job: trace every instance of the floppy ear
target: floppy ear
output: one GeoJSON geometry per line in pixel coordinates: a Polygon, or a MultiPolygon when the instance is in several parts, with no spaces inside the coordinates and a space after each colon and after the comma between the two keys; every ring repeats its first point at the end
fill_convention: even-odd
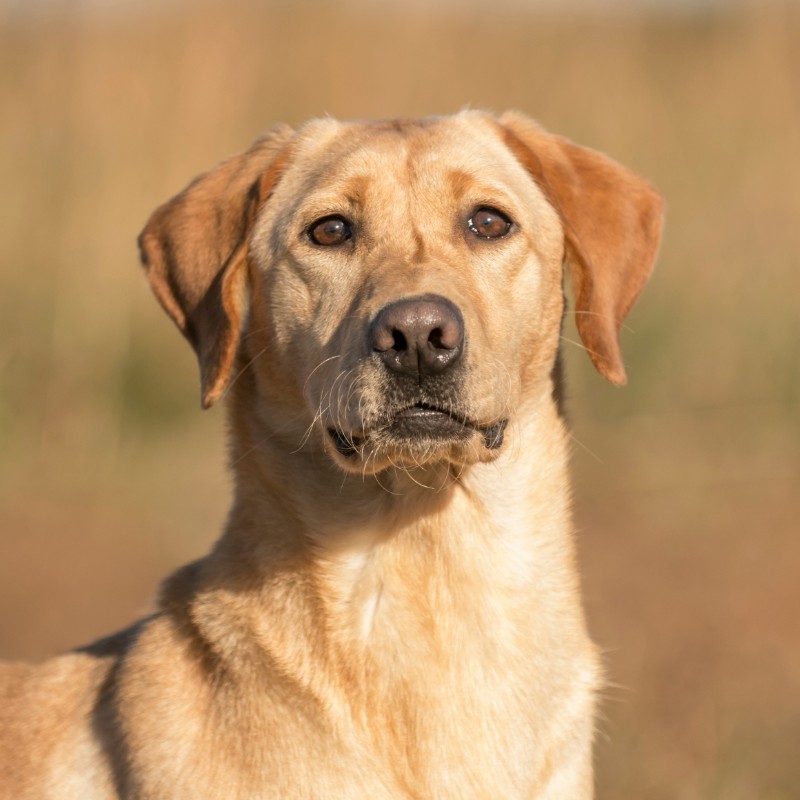
{"type": "Polygon", "coordinates": [[[139,237],[141,259],[151,287],[158,300],[195,349],[199,361],[203,407],[208,408],[221,396],[229,381],[247,308],[248,296],[248,237],[259,210],[270,194],[288,155],[288,143],[294,132],[284,125],[264,135],[246,152],[231,158],[196,179],[181,193],[154,211],[139,237]]]}
{"type": "Polygon", "coordinates": [[[620,385],[627,381],[619,343],[619,331],[622,323],[651,273],[659,245],[663,210],[663,200],[649,183],[601,153],[575,145],[567,140],[547,133],[531,120],[518,113],[508,112],[500,118],[506,144],[530,173],[560,216],[565,232],[566,264],[574,287],[576,325],[585,346],[597,370],[612,383],[620,385]]]}

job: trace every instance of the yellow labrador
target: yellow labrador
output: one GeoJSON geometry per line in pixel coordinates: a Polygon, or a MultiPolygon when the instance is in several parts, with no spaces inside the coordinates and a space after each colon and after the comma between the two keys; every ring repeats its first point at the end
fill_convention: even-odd
{"type": "Polygon", "coordinates": [[[205,407],[227,394],[236,495],[224,533],[210,555],[166,580],[157,613],[107,640],[36,666],[9,665],[0,674],[0,798],[195,800],[203,799],[587,798],[592,795],[591,740],[599,667],[580,603],[570,523],[566,433],[558,402],[558,358],[564,265],[574,285],[579,333],[598,371],[615,384],[626,380],[617,337],[620,325],[649,275],[658,245],[663,203],[650,185],[612,160],[547,133],[521,114],[462,113],[448,118],[345,123],[323,118],[294,131],[282,126],[205,175],[155,212],[139,238],[144,266],[155,295],[197,352],[205,407]]]}

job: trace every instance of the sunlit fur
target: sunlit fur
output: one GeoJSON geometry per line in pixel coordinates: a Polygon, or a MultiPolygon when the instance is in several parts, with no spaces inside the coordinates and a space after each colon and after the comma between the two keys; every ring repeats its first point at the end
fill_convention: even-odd
{"type": "Polygon", "coordinates": [[[657,244],[660,201],[646,183],[604,157],[550,136],[522,116],[468,112],[450,118],[376,123],[313,122],[296,132],[280,127],[200,179],[154,214],[141,238],[144,263],[155,294],[197,351],[206,406],[225,396],[228,405],[235,498],[225,529],[211,554],[166,580],[157,613],[116,637],[34,667],[5,667],[0,684],[0,796],[22,800],[257,798],[442,799],[591,798],[594,697],[601,681],[596,651],[586,633],[573,550],[567,467],[567,435],[553,385],[563,309],[563,263],[570,261],[579,290],[578,311],[602,318],[581,331],[599,370],[613,381],[625,380],[615,333],[650,269],[657,244]],[[443,295],[461,310],[467,335],[463,362],[445,378],[400,386],[366,344],[369,322],[390,301],[426,294],[443,295]],[[391,426],[396,410],[418,401],[445,406],[450,416],[468,423],[463,436],[398,437],[391,426]],[[305,233],[315,220],[335,212],[353,221],[353,238],[340,247],[319,247],[305,233]],[[498,208],[515,223],[507,237],[476,240],[466,222],[479,206],[498,208]],[[503,446],[490,447],[481,431],[508,419],[503,446]],[[353,448],[340,453],[330,431],[353,448]],[[613,220],[598,230],[593,214],[613,220]]]}

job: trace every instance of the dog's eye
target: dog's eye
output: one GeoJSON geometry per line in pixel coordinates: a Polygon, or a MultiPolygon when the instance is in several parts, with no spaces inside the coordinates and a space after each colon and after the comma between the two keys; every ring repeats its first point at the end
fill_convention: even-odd
{"type": "Polygon", "coordinates": [[[315,244],[323,246],[336,246],[342,244],[352,236],[352,232],[350,224],[341,216],[332,215],[318,220],[312,224],[308,230],[308,236],[315,244]]]}
{"type": "Polygon", "coordinates": [[[489,207],[479,207],[472,215],[467,224],[470,230],[475,236],[485,239],[491,239],[500,238],[506,235],[510,229],[512,224],[510,219],[504,214],[496,209],[489,207]]]}

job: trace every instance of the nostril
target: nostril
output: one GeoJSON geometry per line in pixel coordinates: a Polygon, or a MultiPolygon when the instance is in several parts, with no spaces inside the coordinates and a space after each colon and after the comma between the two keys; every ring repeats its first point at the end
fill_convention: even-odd
{"type": "Polygon", "coordinates": [[[423,295],[394,302],[386,306],[378,312],[369,329],[369,341],[371,350],[394,372],[419,375],[439,373],[457,363],[462,355],[464,340],[464,323],[459,309],[450,301],[438,295],[423,295]]]}
{"type": "Polygon", "coordinates": [[[380,325],[375,328],[372,341],[373,349],[377,352],[383,353],[392,350],[395,344],[395,334],[393,328],[388,325],[380,325]]]}
{"type": "Polygon", "coordinates": [[[431,331],[428,338],[428,342],[434,347],[438,349],[453,349],[444,342],[444,333],[442,328],[437,327],[431,331]]]}
{"type": "Polygon", "coordinates": [[[433,328],[428,335],[428,343],[434,348],[440,350],[455,350],[460,346],[462,337],[462,330],[460,326],[456,324],[450,325],[445,324],[444,326],[433,328]]]}
{"type": "Polygon", "coordinates": [[[374,350],[379,353],[400,352],[405,352],[408,348],[408,342],[404,333],[397,328],[388,325],[375,331],[372,344],[374,350]]]}

